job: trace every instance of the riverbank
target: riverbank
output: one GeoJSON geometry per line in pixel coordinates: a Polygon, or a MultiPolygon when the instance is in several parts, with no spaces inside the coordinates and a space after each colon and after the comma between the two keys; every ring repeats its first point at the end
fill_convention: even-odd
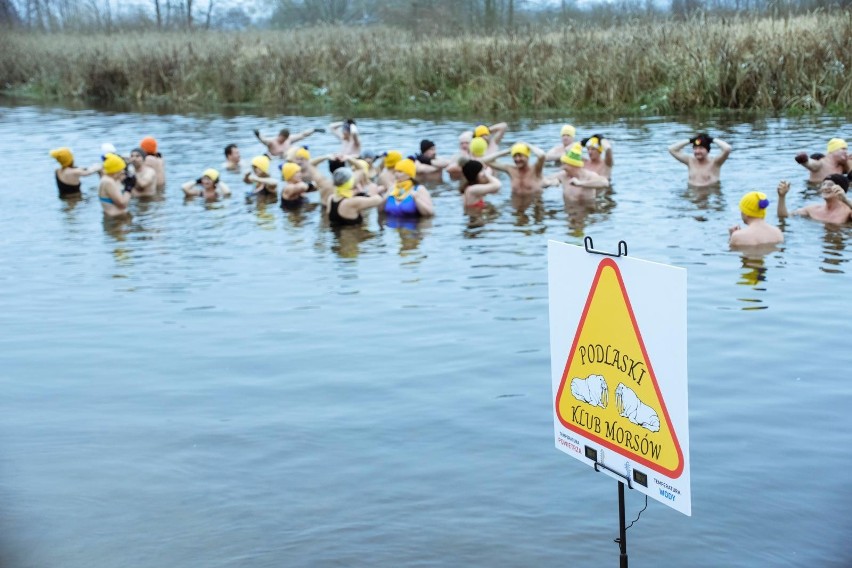
{"type": "Polygon", "coordinates": [[[5,32],[0,36],[0,76],[4,93],[43,99],[101,102],[132,101],[206,108],[253,105],[311,109],[413,109],[478,113],[509,111],[565,110],[655,114],[731,109],[792,113],[815,112],[845,113],[852,105],[852,88],[847,78],[852,65],[852,13],[775,19],[746,18],[632,23],[621,27],[566,27],[557,32],[450,38],[420,37],[408,32],[386,28],[317,28],[295,31],[95,34],[82,35],[5,32]]]}

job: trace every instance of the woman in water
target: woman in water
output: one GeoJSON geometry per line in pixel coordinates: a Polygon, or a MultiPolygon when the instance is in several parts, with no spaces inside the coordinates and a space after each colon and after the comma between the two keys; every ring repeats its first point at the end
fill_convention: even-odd
{"type": "Polygon", "coordinates": [[[257,195],[267,197],[269,196],[277,198],[277,188],[278,182],[269,176],[271,165],[270,158],[264,155],[254,157],[251,161],[251,170],[245,174],[243,181],[248,184],[254,184],[253,189],[246,193],[250,196],[257,195]]]}
{"type": "Polygon", "coordinates": [[[101,166],[97,165],[89,168],[80,168],[74,166],[74,158],[70,149],[66,147],[51,150],[50,155],[59,162],[60,168],[55,171],[55,177],[60,197],[77,196],[81,194],[81,183],[80,178],[94,174],[101,171],[101,166]]]}
{"type": "Polygon", "coordinates": [[[182,185],[182,189],[186,197],[190,198],[195,197],[203,197],[208,200],[214,200],[218,198],[221,190],[221,195],[226,197],[231,195],[230,189],[224,182],[220,181],[220,176],[217,170],[211,168],[205,170],[198,179],[186,182],[182,185]]]}
{"type": "Polygon", "coordinates": [[[363,219],[361,212],[368,209],[379,206],[383,200],[376,185],[370,187],[370,194],[366,196],[355,196],[353,191],[355,180],[351,169],[343,167],[336,170],[333,177],[335,188],[334,194],[328,198],[326,204],[328,218],[332,225],[340,226],[345,225],[357,225],[362,223],[363,219]]]}
{"type": "Polygon", "coordinates": [[[385,214],[396,217],[409,217],[420,216],[425,217],[434,215],[434,209],[431,197],[425,186],[419,185],[416,181],[416,163],[410,159],[403,159],[394,166],[396,183],[385,200],[384,209],[385,214]]]}
{"type": "Polygon", "coordinates": [[[312,182],[306,182],[302,180],[301,168],[298,163],[288,162],[282,166],[282,178],[286,182],[281,192],[280,205],[282,209],[297,209],[308,201],[304,194],[317,189],[316,185],[312,182]]]}
{"type": "Polygon", "coordinates": [[[123,186],[122,183],[126,176],[126,169],[127,165],[123,158],[115,154],[105,154],[102,169],[103,173],[98,190],[98,194],[103,210],[104,216],[111,218],[116,218],[130,215],[127,208],[131,198],[131,189],[123,186]]]}
{"type": "Polygon", "coordinates": [[[501,187],[501,182],[491,174],[485,171],[483,164],[477,160],[468,160],[462,168],[463,181],[460,185],[460,192],[462,193],[464,209],[480,209],[484,208],[486,204],[484,196],[489,194],[498,193],[501,187]]]}
{"type": "Polygon", "coordinates": [[[360,156],[361,152],[361,143],[359,133],[354,120],[350,119],[344,121],[331,123],[329,126],[330,131],[341,141],[341,149],[340,153],[344,158],[349,156],[356,157],[360,156]]]}

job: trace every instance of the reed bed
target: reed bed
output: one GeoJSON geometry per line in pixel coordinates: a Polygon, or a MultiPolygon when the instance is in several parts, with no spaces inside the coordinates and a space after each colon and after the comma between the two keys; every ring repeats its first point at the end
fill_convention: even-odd
{"type": "Polygon", "coordinates": [[[846,111],[852,102],[852,13],[801,15],[787,19],[753,18],[653,22],[639,21],[615,27],[569,26],[553,31],[458,37],[428,37],[390,28],[313,28],[294,31],[94,34],[84,35],[7,32],[0,34],[0,89],[43,97],[101,102],[122,100],[208,106],[244,104],[293,108],[318,106],[392,109],[441,108],[467,112],[562,110],[567,109],[662,113],[710,109],[747,109],[781,111],[846,111]]]}

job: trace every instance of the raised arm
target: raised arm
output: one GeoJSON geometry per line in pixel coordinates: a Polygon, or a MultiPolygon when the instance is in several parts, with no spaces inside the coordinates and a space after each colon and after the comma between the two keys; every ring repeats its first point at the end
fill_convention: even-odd
{"type": "Polygon", "coordinates": [[[470,185],[465,188],[465,193],[477,198],[481,197],[488,194],[499,193],[501,186],[501,181],[492,175],[484,174],[487,179],[487,183],[481,183],[470,185]]]}
{"type": "Polygon", "coordinates": [[[546,155],[546,161],[559,161],[562,156],[565,152],[564,146],[560,144],[557,144],[548,151],[546,155]]]}
{"type": "Polygon", "coordinates": [[[689,164],[689,157],[681,150],[691,143],[687,138],[687,140],[679,141],[669,146],[668,149],[669,153],[677,160],[687,165],[689,164]]]}
{"type": "Polygon", "coordinates": [[[328,125],[328,130],[336,137],[341,140],[343,139],[342,133],[342,129],[343,121],[336,121],[338,122],[333,122],[328,125]]]}
{"type": "Polygon", "coordinates": [[[543,150],[536,146],[528,144],[528,146],[533,154],[538,158],[534,167],[534,172],[536,177],[541,177],[546,160],[546,154],[543,150]]]}
{"type": "Polygon", "coordinates": [[[219,181],[217,187],[221,190],[223,195],[226,196],[230,196],[232,193],[229,187],[225,182],[221,181],[219,181]]]}
{"type": "Polygon", "coordinates": [[[717,165],[721,166],[728,158],[732,150],[732,146],[728,143],[718,138],[714,138],[713,142],[718,145],[722,152],[716,157],[715,161],[717,165]]]}
{"type": "Polygon", "coordinates": [[[806,152],[801,152],[795,156],[795,161],[810,171],[815,172],[819,170],[821,166],[820,160],[816,160],[809,157],[806,152]]]}
{"type": "Polygon", "coordinates": [[[268,147],[271,144],[272,140],[263,137],[258,129],[254,129],[253,132],[257,139],[263,144],[268,147]]]}
{"type": "Polygon", "coordinates": [[[181,187],[186,197],[195,197],[201,195],[201,191],[197,188],[198,184],[198,180],[192,180],[184,183],[181,187]]]}
{"type": "Polygon", "coordinates": [[[604,149],[604,157],[603,155],[604,162],[607,167],[613,167],[613,158],[612,145],[609,139],[604,138],[601,142],[604,149]]]}
{"type": "Polygon", "coordinates": [[[778,195],[777,216],[780,218],[784,218],[789,216],[786,204],[786,196],[790,188],[790,183],[782,180],[778,183],[777,190],[778,195]]]}
{"type": "Polygon", "coordinates": [[[502,122],[490,126],[489,129],[491,133],[491,142],[494,144],[499,144],[506,132],[508,126],[506,122],[502,122]]]}
{"type": "Polygon", "coordinates": [[[291,144],[302,140],[318,131],[315,127],[293,135],[291,135],[289,140],[291,144]]]}
{"type": "Polygon", "coordinates": [[[500,171],[507,173],[515,166],[501,164],[495,161],[499,158],[508,155],[512,149],[506,149],[501,151],[490,154],[485,156],[481,159],[482,163],[486,164],[500,171]]]}

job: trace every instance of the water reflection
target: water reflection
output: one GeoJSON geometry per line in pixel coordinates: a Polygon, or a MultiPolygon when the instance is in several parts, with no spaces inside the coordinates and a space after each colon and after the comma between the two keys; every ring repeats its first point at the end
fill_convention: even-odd
{"type": "Polygon", "coordinates": [[[401,217],[381,216],[379,221],[381,226],[393,230],[399,235],[400,241],[400,247],[399,252],[400,256],[405,256],[409,253],[418,249],[427,229],[431,229],[433,225],[433,219],[430,217],[410,217],[412,218],[401,217]]]}
{"type": "Polygon", "coordinates": [[[841,227],[836,225],[826,224],[824,228],[823,240],[824,244],[822,251],[825,256],[822,261],[824,265],[819,268],[824,272],[841,274],[845,272],[839,268],[849,260],[845,256],[845,244],[850,235],[850,229],[847,227],[841,227]]]}
{"type": "Polygon", "coordinates": [[[346,225],[344,226],[332,226],[331,228],[334,238],[331,249],[338,257],[348,259],[357,258],[360,253],[360,244],[376,237],[376,233],[366,228],[362,225],[346,225]]]}
{"type": "Polygon", "coordinates": [[[493,204],[486,202],[483,206],[478,208],[470,207],[465,207],[464,211],[467,217],[467,222],[463,232],[464,238],[476,238],[481,236],[486,233],[482,230],[488,224],[498,219],[500,215],[499,211],[493,204]]]}
{"type": "Polygon", "coordinates": [[[565,210],[567,215],[568,227],[568,235],[575,237],[584,237],[587,225],[604,220],[615,207],[616,203],[609,195],[600,196],[594,201],[571,201],[563,199],[565,210]]]}
{"type": "Polygon", "coordinates": [[[721,212],[726,210],[726,203],[723,196],[720,183],[707,186],[695,186],[687,184],[686,189],[681,193],[681,197],[685,198],[699,208],[704,210],[721,212]]]}
{"type": "Polygon", "coordinates": [[[255,213],[257,226],[265,230],[275,230],[275,224],[277,204],[277,197],[261,193],[252,197],[248,196],[246,198],[247,209],[251,212],[255,213]]]}

